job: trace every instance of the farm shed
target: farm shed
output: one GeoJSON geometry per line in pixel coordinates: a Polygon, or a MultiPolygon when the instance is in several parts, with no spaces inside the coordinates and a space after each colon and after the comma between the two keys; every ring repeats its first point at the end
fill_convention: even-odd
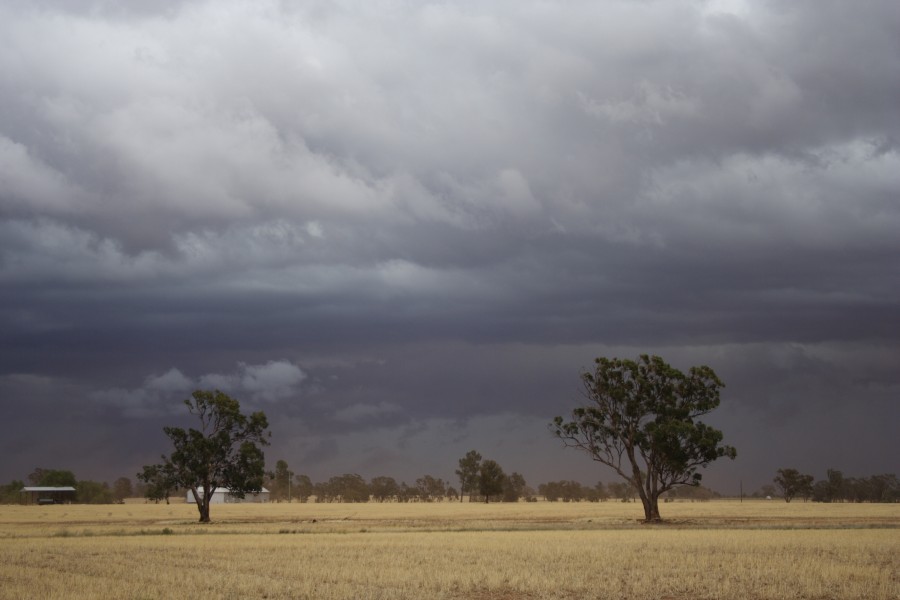
{"type": "MultiPolygon", "coordinates": [[[[260,492],[255,494],[246,494],[243,499],[233,496],[228,488],[216,488],[210,500],[210,504],[239,503],[261,503],[269,501],[270,491],[263,487],[260,492]]],[[[189,503],[194,503],[195,499],[192,491],[188,489],[185,500],[189,503]]],[[[199,488],[198,491],[202,498],[203,490],[199,488]]]]}
{"type": "Polygon", "coordinates": [[[57,504],[70,503],[74,502],[76,494],[75,488],[70,486],[60,487],[24,487],[21,491],[24,504],[57,504]]]}

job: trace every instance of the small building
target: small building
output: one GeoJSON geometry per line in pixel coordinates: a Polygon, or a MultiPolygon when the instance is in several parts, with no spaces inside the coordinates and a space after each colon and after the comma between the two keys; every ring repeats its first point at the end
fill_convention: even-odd
{"type": "Polygon", "coordinates": [[[26,486],[21,491],[24,504],[67,504],[75,501],[76,489],[70,486],[58,487],[26,486]]]}
{"type": "MultiPolygon", "coordinates": [[[[243,503],[264,503],[269,501],[270,493],[268,489],[262,488],[260,492],[253,494],[246,494],[244,498],[233,496],[228,488],[219,487],[215,489],[210,500],[210,504],[243,503]]],[[[186,496],[186,501],[191,504],[196,502],[192,491],[188,490],[186,496]]],[[[202,498],[203,490],[198,488],[198,492],[202,498]]]]}

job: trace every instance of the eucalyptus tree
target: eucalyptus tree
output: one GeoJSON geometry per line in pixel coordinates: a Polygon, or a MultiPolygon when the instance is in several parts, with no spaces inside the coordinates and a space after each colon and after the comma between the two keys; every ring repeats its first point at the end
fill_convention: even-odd
{"type": "Polygon", "coordinates": [[[493,460],[484,460],[480,466],[478,476],[478,489],[479,493],[487,504],[492,496],[499,496],[503,494],[504,488],[507,478],[503,470],[497,462],[493,460]]]}
{"type": "Polygon", "coordinates": [[[468,494],[470,502],[473,493],[478,491],[480,466],[482,458],[481,454],[474,450],[471,450],[462,458],[458,460],[459,468],[455,472],[459,478],[460,484],[460,502],[464,496],[468,494]]]}
{"type": "Polygon", "coordinates": [[[797,469],[791,468],[778,469],[776,476],[773,481],[785,501],[789,503],[795,496],[807,497],[812,495],[814,476],[800,473],[797,469]]]}
{"type": "Polygon", "coordinates": [[[723,433],[698,420],[720,404],[720,389],[725,386],[709,366],[692,367],[687,374],[671,366],[658,356],[640,355],[639,360],[596,358],[593,372],[585,372],[581,375],[586,403],[574,409],[570,422],[557,415],[550,428],[566,445],[585,452],[594,460],[609,467],[636,490],[642,500],[646,522],[660,521],[658,502],[660,494],[679,485],[699,485],[702,475],[697,471],[720,457],[736,458],[736,449],[722,443],[723,433]]]}
{"type": "Polygon", "coordinates": [[[164,431],[175,447],[170,455],[162,455],[162,464],[145,466],[139,478],[147,482],[151,475],[159,476],[165,488],[181,487],[191,490],[200,515],[200,523],[210,522],[210,501],[215,490],[221,487],[227,488],[234,497],[242,498],[245,494],[261,492],[265,474],[263,446],[268,445],[268,423],[264,412],[255,412],[248,416],[241,413],[239,402],[222,392],[197,390],[185,402],[189,412],[199,420],[199,429],[190,428],[164,427],[164,431]]]}

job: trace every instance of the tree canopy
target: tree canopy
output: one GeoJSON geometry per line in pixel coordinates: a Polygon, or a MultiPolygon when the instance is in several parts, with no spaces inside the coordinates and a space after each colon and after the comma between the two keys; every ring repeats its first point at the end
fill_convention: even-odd
{"type": "Polygon", "coordinates": [[[786,468],[782,469],[778,469],[777,474],[773,481],[777,488],[779,489],[784,500],[789,503],[795,496],[808,497],[812,494],[814,477],[810,475],[800,473],[797,469],[791,468],[786,468]]]}
{"type": "Polygon", "coordinates": [[[723,433],[698,420],[720,404],[720,389],[725,386],[709,366],[692,367],[686,375],[657,356],[641,355],[638,360],[597,358],[593,372],[584,372],[581,377],[587,404],[573,410],[571,422],[557,416],[551,425],[553,431],[567,446],[583,450],[593,459],[611,468],[637,491],[643,503],[646,521],[660,521],[658,501],[660,495],[678,485],[698,485],[702,476],[697,470],[722,457],[735,458],[736,449],[722,444],[723,433]]]}
{"type": "Polygon", "coordinates": [[[222,392],[197,390],[185,402],[190,413],[199,419],[200,429],[186,429],[175,427],[164,427],[164,431],[175,447],[169,456],[162,455],[162,464],[145,466],[138,478],[150,484],[154,477],[167,494],[172,487],[191,489],[200,514],[200,522],[209,522],[209,506],[212,495],[218,487],[227,487],[232,495],[241,498],[247,493],[255,493],[261,490],[265,474],[264,455],[261,447],[268,444],[268,423],[264,412],[255,412],[248,416],[241,413],[239,402],[222,392]]]}
{"type": "Polygon", "coordinates": [[[478,490],[479,484],[479,475],[482,457],[477,451],[471,450],[462,458],[458,460],[459,468],[455,472],[459,478],[460,484],[460,501],[464,495],[468,495],[471,502],[471,495],[478,490]]]}
{"type": "Polygon", "coordinates": [[[500,465],[495,460],[486,460],[481,463],[478,475],[478,489],[479,493],[484,499],[485,503],[489,502],[490,497],[503,494],[506,481],[506,476],[500,465]]]}
{"type": "Polygon", "coordinates": [[[60,487],[64,487],[68,486],[75,487],[78,483],[73,472],[68,470],[49,469],[38,467],[28,477],[30,483],[35,486],[60,487]]]}
{"type": "Polygon", "coordinates": [[[269,476],[269,480],[270,496],[271,500],[279,502],[284,501],[291,501],[292,491],[291,481],[293,475],[286,460],[281,459],[276,462],[275,470],[269,476]]]}

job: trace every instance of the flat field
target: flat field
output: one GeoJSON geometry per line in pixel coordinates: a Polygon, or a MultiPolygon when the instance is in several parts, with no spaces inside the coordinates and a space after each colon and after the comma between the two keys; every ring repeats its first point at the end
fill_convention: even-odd
{"type": "Polygon", "coordinates": [[[0,506],[0,599],[41,598],[143,598],[462,599],[766,599],[844,599],[897,600],[900,596],[900,505],[786,503],[777,501],[715,502],[662,504],[666,524],[642,526],[640,504],[612,502],[600,503],[269,504],[212,506],[212,524],[199,526],[194,505],[134,504],[107,506],[0,506]]]}

